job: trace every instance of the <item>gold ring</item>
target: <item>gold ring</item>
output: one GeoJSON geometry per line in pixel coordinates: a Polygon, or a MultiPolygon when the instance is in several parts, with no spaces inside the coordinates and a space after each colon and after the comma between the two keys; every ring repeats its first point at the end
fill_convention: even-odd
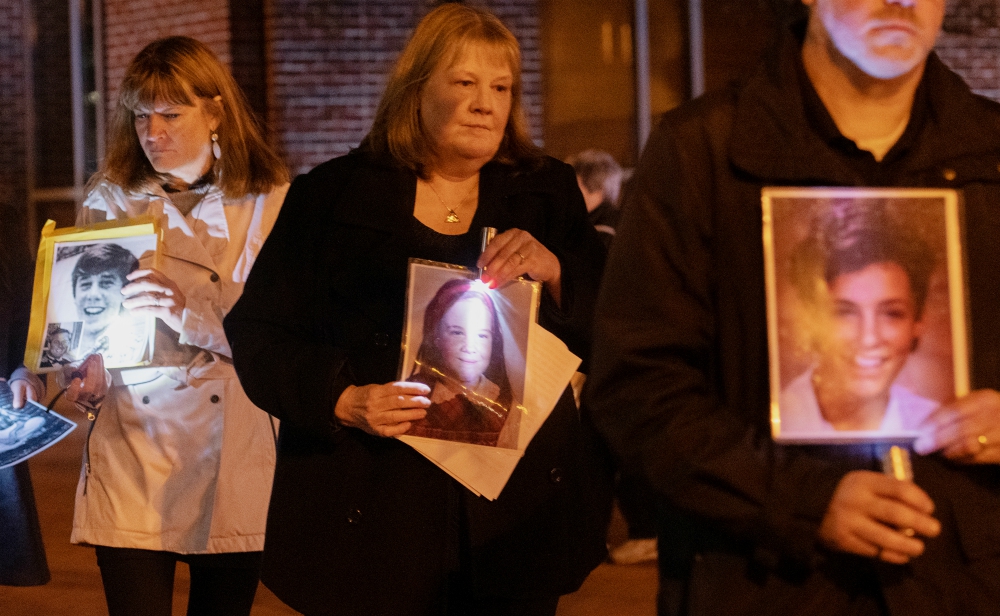
{"type": "Polygon", "coordinates": [[[515,251],[514,255],[515,254],[520,257],[520,263],[522,263],[526,260],[525,256],[518,251],[515,251]]]}
{"type": "Polygon", "coordinates": [[[988,443],[988,440],[985,434],[980,434],[982,435],[978,436],[977,441],[978,442],[980,446],[980,450],[985,449],[988,443]]]}

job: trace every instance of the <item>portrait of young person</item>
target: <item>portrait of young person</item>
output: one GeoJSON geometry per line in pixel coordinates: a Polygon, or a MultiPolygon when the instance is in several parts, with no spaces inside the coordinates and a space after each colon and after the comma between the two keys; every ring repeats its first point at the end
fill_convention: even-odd
{"type": "MultiPolygon", "coordinates": [[[[803,309],[799,311],[802,341],[811,359],[809,367],[782,388],[779,403],[782,436],[815,435],[833,431],[877,432],[890,436],[916,431],[941,402],[916,393],[896,381],[911,355],[917,350],[928,325],[945,325],[943,336],[950,336],[949,319],[929,324],[925,317],[932,272],[938,263],[928,241],[900,219],[901,213],[890,211],[884,200],[869,202],[844,199],[813,220],[809,235],[793,249],[790,260],[790,282],[803,309]]],[[[950,354],[944,353],[935,370],[948,375],[952,370],[950,354]]]]}
{"type": "Polygon", "coordinates": [[[497,446],[502,431],[512,410],[513,393],[507,371],[500,319],[493,299],[476,281],[461,278],[448,281],[440,287],[426,307],[421,342],[413,368],[406,380],[427,385],[431,390],[427,397],[430,401],[424,417],[413,421],[406,434],[492,446],[497,446]]]}
{"type": "Polygon", "coordinates": [[[266,140],[234,78],[205,44],[187,37],[169,37],[149,43],[127,66],[109,131],[108,153],[77,213],[77,226],[153,216],[163,231],[158,267],[144,262],[113,266],[104,259],[74,274],[75,297],[85,316],[85,334],[121,309],[156,318],[155,352],[150,366],[112,370],[113,383],[91,427],[76,496],[71,542],[95,547],[110,615],[170,615],[176,565],[184,561],[191,570],[189,614],[249,615],[256,591],[276,449],[276,423],[251,403],[238,383],[221,320],[238,298],[257,253],[277,217],[289,183],[285,166],[266,140]]]}
{"type": "Polygon", "coordinates": [[[240,379],[254,403],[281,419],[277,468],[269,513],[262,580],[283,602],[306,614],[516,614],[524,616],[554,614],[560,595],[574,591],[605,556],[605,530],[610,508],[609,473],[585,409],[579,413],[569,388],[533,439],[500,496],[494,502],[474,495],[414,449],[394,438],[428,415],[433,387],[422,382],[396,382],[406,306],[408,261],[412,258],[485,269],[488,281],[498,286],[523,275],[543,284],[539,321],[580,357],[588,357],[593,308],[605,253],[587,215],[572,168],[541,153],[528,136],[522,110],[520,49],[511,32],[489,11],[447,2],[423,16],[390,75],[371,130],[358,149],[325,163],[295,180],[278,220],[250,276],[244,294],[225,321],[240,379]],[[500,233],[481,254],[481,229],[494,226],[500,233]]]}
{"type": "MultiPolygon", "coordinates": [[[[652,135],[639,162],[611,252],[598,304],[591,376],[585,396],[614,451],[641,468],[660,497],[660,552],[660,614],[995,615],[1000,601],[1000,537],[994,514],[1000,507],[1000,297],[995,290],[1000,268],[996,204],[1000,198],[1000,105],[974,94],[932,51],[945,14],[945,0],[804,0],[788,4],[794,15],[760,68],[742,82],[669,112],[652,135]],[[929,413],[913,446],[913,482],[881,474],[873,447],[778,445],[770,437],[770,396],[761,195],[764,186],[864,186],[953,188],[963,192],[972,392],[929,413]]],[[[920,338],[916,299],[900,338],[920,338]]],[[[901,282],[896,266],[882,260],[869,273],[901,282]]],[[[844,299],[859,278],[839,277],[844,299]]],[[[905,345],[901,339],[894,356],[902,360],[905,345]]]]}

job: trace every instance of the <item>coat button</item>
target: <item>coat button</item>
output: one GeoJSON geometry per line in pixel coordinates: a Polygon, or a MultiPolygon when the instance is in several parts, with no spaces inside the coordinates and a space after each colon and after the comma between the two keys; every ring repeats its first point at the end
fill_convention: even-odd
{"type": "Polygon", "coordinates": [[[350,524],[355,525],[360,524],[362,517],[362,512],[356,508],[352,508],[347,515],[346,521],[350,524]]]}
{"type": "Polygon", "coordinates": [[[956,179],[957,174],[955,170],[951,169],[944,169],[942,173],[944,179],[948,181],[952,181],[956,179]]]}
{"type": "Polygon", "coordinates": [[[142,400],[143,404],[149,404],[150,400],[151,399],[147,396],[143,396],[142,400]]]}
{"type": "Polygon", "coordinates": [[[213,403],[217,403],[220,401],[220,397],[217,395],[213,395],[210,397],[210,401],[213,403]]]}
{"type": "Polygon", "coordinates": [[[563,477],[562,468],[557,467],[550,470],[549,477],[550,481],[554,484],[558,484],[562,481],[563,477]]]}
{"type": "Polygon", "coordinates": [[[374,333],[374,345],[377,347],[384,347],[388,346],[389,339],[388,334],[382,332],[374,333]]]}
{"type": "Polygon", "coordinates": [[[210,276],[211,283],[212,282],[218,282],[220,278],[218,274],[213,272],[210,276]]]}

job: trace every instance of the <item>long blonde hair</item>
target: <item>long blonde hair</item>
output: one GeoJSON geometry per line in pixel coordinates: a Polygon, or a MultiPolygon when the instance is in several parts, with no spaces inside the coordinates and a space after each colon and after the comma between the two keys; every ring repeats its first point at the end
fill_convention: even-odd
{"type": "Polygon", "coordinates": [[[508,64],[513,77],[510,113],[504,135],[494,159],[509,164],[536,161],[541,158],[541,150],[531,141],[524,116],[522,101],[521,55],[517,40],[498,18],[486,10],[449,2],[436,8],[422,19],[398,59],[379,104],[371,130],[362,143],[377,153],[389,155],[401,165],[423,176],[426,163],[431,157],[431,146],[422,126],[419,108],[422,88],[434,70],[443,63],[455,61],[470,45],[483,44],[495,50],[508,64]]]}
{"type": "Polygon", "coordinates": [[[157,101],[194,106],[192,95],[203,100],[207,110],[220,120],[216,131],[223,156],[213,164],[214,181],[228,199],[238,199],[249,195],[269,192],[272,188],[288,181],[289,174],[283,161],[266,141],[243,93],[230,73],[206,45],[190,37],[174,36],[156,40],[146,46],[128,65],[110,126],[108,152],[101,171],[104,177],[128,190],[136,190],[151,180],[164,180],[147,159],[136,134],[134,108],[151,108],[157,101]]]}

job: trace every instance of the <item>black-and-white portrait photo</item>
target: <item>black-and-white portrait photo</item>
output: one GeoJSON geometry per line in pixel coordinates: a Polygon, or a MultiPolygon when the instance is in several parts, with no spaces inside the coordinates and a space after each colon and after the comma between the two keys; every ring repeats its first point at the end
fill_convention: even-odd
{"type": "Polygon", "coordinates": [[[139,259],[156,251],[156,235],[138,235],[99,241],[57,242],[51,270],[43,346],[38,368],[43,371],[55,369],[95,353],[101,353],[108,368],[139,365],[149,360],[153,318],[132,315],[123,306],[122,287],[128,284],[127,275],[139,268],[139,259]]]}
{"type": "Polygon", "coordinates": [[[529,322],[534,316],[532,289],[526,284],[512,283],[501,289],[491,289],[467,271],[412,262],[410,269],[410,290],[401,374],[402,380],[424,383],[431,388],[431,405],[425,418],[416,422],[406,434],[496,447],[516,448],[523,392],[529,322]]]}
{"type": "Polygon", "coordinates": [[[78,346],[83,323],[80,321],[69,323],[52,323],[48,324],[39,367],[44,368],[55,368],[70,364],[76,359],[70,351],[78,346]]]}

